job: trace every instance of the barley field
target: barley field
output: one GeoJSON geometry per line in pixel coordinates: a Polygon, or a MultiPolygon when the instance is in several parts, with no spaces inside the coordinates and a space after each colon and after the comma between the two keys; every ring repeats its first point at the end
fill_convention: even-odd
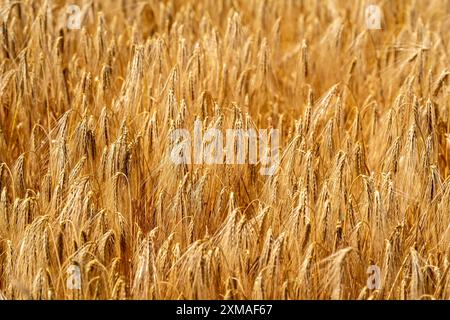
{"type": "MultiPolygon", "coordinates": [[[[364,1],[316,0],[72,0],[2,0],[0,10],[0,298],[7,299],[450,299],[450,66],[450,1],[426,0],[364,1]],[[244,163],[173,162],[174,131],[181,129],[193,134],[196,120],[203,134],[209,129],[278,130],[280,143],[266,153],[280,152],[273,173],[261,175],[261,150],[255,163],[246,155],[244,163]],[[380,29],[367,27],[366,6],[374,3],[382,10],[380,29]]],[[[203,135],[201,146],[213,143],[203,135]]]]}

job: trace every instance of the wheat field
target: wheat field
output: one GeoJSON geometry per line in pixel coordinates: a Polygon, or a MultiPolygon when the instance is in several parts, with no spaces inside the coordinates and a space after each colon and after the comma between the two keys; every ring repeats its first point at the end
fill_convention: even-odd
{"type": "Polygon", "coordinates": [[[3,0],[0,5],[0,297],[6,299],[450,299],[450,124],[449,105],[450,1],[409,0],[375,1],[382,11],[381,29],[367,29],[364,10],[370,1],[258,0],[108,0],[78,1],[3,0]],[[278,169],[271,176],[258,173],[262,163],[225,164],[177,164],[171,161],[172,131],[182,128],[192,132],[196,120],[201,122],[201,130],[244,128],[279,130],[278,169]],[[81,29],[68,28],[69,4],[80,7],[81,29]],[[377,286],[371,286],[374,274],[367,271],[374,266],[380,271],[377,286]],[[80,286],[69,286],[74,269],[80,286]]]}

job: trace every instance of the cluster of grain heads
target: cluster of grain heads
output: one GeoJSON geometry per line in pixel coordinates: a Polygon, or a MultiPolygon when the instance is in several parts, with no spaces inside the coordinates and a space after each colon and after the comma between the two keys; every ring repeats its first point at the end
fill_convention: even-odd
{"type": "Polygon", "coordinates": [[[447,57],[449,38],[440,31],[445,27],[444,4],[415,1],[415,7],[400,2],[396,8],[406,15],[385,15],[384,31],[367,31],[357,20],[362,3],[338,2],[254,0],[149,1],[137,5],[109,0],[79,3],[83,18],[80,30],[66,28],[67,9],[63,3],[38,0],[29,5],[7,1],[0,5],[0,299],[364,299],[450,299],[450,123],[447,57]],[[221,145],[205,132],[216,129],[226,138],[226,129],[279,132],[279,161],[273,175],[259,175],[263,160],[272,150],[257,146],[255,155],[250,155],[250,142],[246,141],[246,154],[238,164],[218,157],[215,165],[204,161],[209,151],[218,154],[228,148],[237,153],[240,141],[236,136],[221,145]],[[192,153],[201,150],[190,163],[175,164],[171,158],[174,130],[189,131],[192,153]],[[375,288],[368,281],[368,268],[376,266],[381,272],[375,288]],[[420,15],[420,24],[411,18],[420,15]]]}

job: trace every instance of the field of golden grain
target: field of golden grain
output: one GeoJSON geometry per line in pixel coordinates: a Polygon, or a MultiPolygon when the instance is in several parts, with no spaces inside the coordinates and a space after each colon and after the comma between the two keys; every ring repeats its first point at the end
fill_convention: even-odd
{"type": "MultiPolygon", "coordinates": [[[[258,0],[102,0],[84,1],[4,0],[0,5],[0,297],[7,299],[450,299],[450,67],[450,1],[417,0],[375,1],[381,10],[381,29],[368,28],[365,10],[370,1],[258,0]],[[279,160],[273,175],[260,174],[262,163],[247,161],[242,164],[175,163],[171,156],[175,142],[171,137],[175,129],[193,132],[196,119],[203,133],[210,129],[279,130],[279,160]],[[82,22],[77,30],[74,15],[82,22]],[[80,10],[67,10],[72,3],[80,10]]],[[[203,146],[212,142],[203,137],[203,146]]]]}

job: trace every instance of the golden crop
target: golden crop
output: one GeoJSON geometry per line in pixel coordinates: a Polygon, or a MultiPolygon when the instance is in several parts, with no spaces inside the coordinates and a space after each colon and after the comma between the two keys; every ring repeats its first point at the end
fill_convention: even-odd
{"type": "Polygon", "coordinates": [[[378,1],[383,13],[381,30],[368,30],[363,15],[369,1],[325,0],[147,0],[74,0],[81,10],[81,30],[67,28],[67,1],[3,0],[0,5],[0,296],[9,299],[450,299],[450,93],[448,84],[450,43],[449,1],[412,0],[378,1]],[[280,163],[274,175],[259,175],[260,163],[228,164],[175,164],[170,160],[172,131],[183,127],[192,132],[195,119],[202,121],[202,129],[278,129],[280,133],[280,163]],[[381,269],[380,287],[372,288],[368,283],[370,265],[381,269]],[[80,270],[81,288],[70,288],[67,279],[75,268],[80,270]]]}

